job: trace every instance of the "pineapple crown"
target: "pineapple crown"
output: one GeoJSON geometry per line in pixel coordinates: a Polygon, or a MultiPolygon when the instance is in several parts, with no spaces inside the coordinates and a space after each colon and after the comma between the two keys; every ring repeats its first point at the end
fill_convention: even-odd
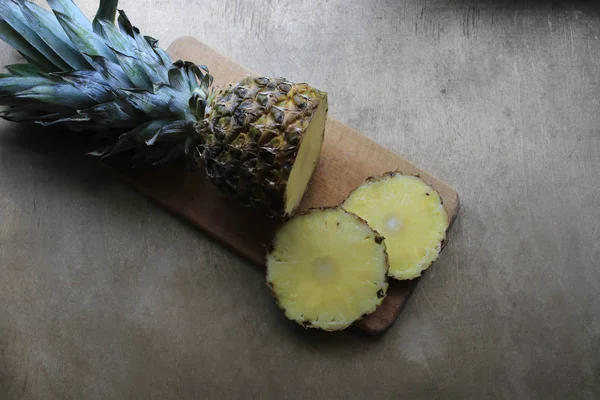
{"type": "Polygon", "coordinates": [[[101,146],[88,154],[106,157],[129,151],[134,151],[133,161],[139,164],[157,164],[191,154],[198,142],[197,123],[202,120],[210,97],[209,89],[213,80],[206,66],[179,60],[174,62],[153,37],[142,35],[122,10],[117,10],[118,0],[101,0],[94,20],[90,22],[72,0],[47,0],[51,12],[27,0],[0,0],[0,38],[18,51],[28,63],[7,66],[8,74],[0,74],[0,106],[7,106],[0,113],[1,118],[14,122],[33,122],[46,126],[62,126],[75,131],[86,132],[100,140],[101,146]]]}

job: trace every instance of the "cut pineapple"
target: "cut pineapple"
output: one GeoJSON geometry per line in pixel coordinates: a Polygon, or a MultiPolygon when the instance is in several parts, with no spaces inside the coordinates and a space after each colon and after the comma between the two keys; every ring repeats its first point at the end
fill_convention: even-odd
{"type": "Polygon", "coordinates": [[[320,155],[322,146],[324,139],[326,118],[328,109],[327,96],[324,96],[319,105],[301,143],[296,160],[290,174],[288,183],[285,194],[285,214],[290,215],[294,212],[300,203],[307,189],[320,155]]]}
{"type": "Polygon", "coordinates": [[[383,238],[362,219],[340,208],[326,208],[309,210],[290,219],[277,232],[273,245],[267,256],[267,282],[278,304],[288,318],[306,327],[317,328],[329,331],[341,330],[346,328],[366,314],[372,313],[381,303],[387,292],[388,256],[383,238]]]}
{"type": "Polygon", "coordinates": [[[403,280],[416,278],[438,258],[445,238],[448,225],[448,217],[438,193],[418,177],[403,175],[399,173],[390,173],[378,179],[370,179],[351,193],[343,204],[343,208],[363,218],[378,232],[384,236],[390,261],[389,275],[393,278],[403,280]]]}

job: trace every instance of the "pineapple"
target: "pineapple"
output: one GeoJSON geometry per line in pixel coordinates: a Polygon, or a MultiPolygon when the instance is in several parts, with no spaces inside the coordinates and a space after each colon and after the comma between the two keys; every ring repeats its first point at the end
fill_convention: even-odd
{"type": "Polygon", "coordinates": [[[189,160],[203,166],[206,173],[223,194],[237,198],[246,205],[264,209],[270,216],[290,215],[296,209],[308,186],[321,151],[328,109],[327,94],[308,85],[263,77],[249,77],[219,90],[211,89],[212,77],[207,67],[180,60],[174,61],[159,47],[156,39],[141,34],[122,11],[117,12],[117,0],[102,0],[94,20],[90,22],[71,0],[47,0],[52,12],[26,0],[0,0],[0,38],[15,48],[28,63],[7,66],[9,74],[0,74],[0,105],[7,106],[0,117],[13,122],[33,122],[46,126],[61,127],[90,134],[90,143],[98,144],[90,154],[104,158],[120,155],[130,157],[134,165],[151,166],[179,159],[189,160]]]}
{"type": "Polygon", "coordinates": [[[358,216],[338,208],[312,209],[294,216],[281,226],[267,255],[266,279],[274,297],[288,319],[295,321],[305,327],[333,331],[345,329],[362,317],[375,311],[387,294],[388,256],[383,238],[358,216]]]}
{"type": "Polygon", "coordinates": [[[445,241],[448,224],[448,217],[438,193],[418,177],[393,172],[378,178],[369,179],[349,195],[342,205],[344,209],[363,218],[378,232],[385,238],[390,260],[389,276],[399,280],[410,280],[418,277],[437,259],[445,241]]]}
{"type": "Polygon", "coordinates": [[[285,214],[291,214],[299,204],[317,161],[324,138],[324,126],[327,110],[327,104],[322,93],[305,84],[297,84],[278,79],[248,77],[235,85],[231,85],[217,93],[215,104],[209,112],[205,125],[199,125],[200,130],[206,129],[206,134],[200,134],[205,139],[200,146],[209,176],[228,194],[245,202],[250,206],[266,205],[268,210],[283,210],[285,214]]]}

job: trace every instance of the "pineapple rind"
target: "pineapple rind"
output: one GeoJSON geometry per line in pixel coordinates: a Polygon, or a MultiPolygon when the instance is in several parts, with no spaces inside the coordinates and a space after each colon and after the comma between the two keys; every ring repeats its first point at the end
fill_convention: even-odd
{"type": "Polygon", "coordinates": [[[388,261],[386,246],[381,236],[359,217],[340,208],[328,208],[326,209],[313,209],[295,216],[287,221],[277,232],[272,248],[267,256],[267,267],[266,280],[278,304],[287,318],[307,327],[333,331],[345,329],[365,315],[374,312],[381,303],[387,292],[388,285],[387,281],[388,261]]]}
{"type": "Polygon", "coordinates": [[[437,260],[445,242],[448,225],[448,217],[439,193],[419,177],[394,172],[378,178],[371,178],[352,192],[342,204],[343,208],[362,217],[385,238],[390,260],[389,276],[399,280],[408,280],[417,278],[437,260]]]}

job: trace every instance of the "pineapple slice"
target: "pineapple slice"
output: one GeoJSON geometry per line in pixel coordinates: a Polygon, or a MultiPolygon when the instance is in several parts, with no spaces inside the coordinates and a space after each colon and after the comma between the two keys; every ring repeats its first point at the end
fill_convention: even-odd
{"type": "Polygon", "coordinates": [[[438,193],[418,177],[405,175],[398,173],[390,173],[378,179],[370,179],[351,193],[342,205],[343,208],[363,218],[385,238],[390,261],[389,276],[399,280],[415,279],[437,259],[445,241],[448,224],[448,217],[438,193]]]}
{"type": "Polygon", "coordinates": [[[288,318],[306,327],[332,331],[345,329],[364,315],[372,313],[381,303],[387,292],[388,256],[383,238],[362,219],[340,208],[311,209],[292,217],[277,232],[272,247],[267,256],[267,268],[266,275],[267,283],[279,306],[288,318]]]}

